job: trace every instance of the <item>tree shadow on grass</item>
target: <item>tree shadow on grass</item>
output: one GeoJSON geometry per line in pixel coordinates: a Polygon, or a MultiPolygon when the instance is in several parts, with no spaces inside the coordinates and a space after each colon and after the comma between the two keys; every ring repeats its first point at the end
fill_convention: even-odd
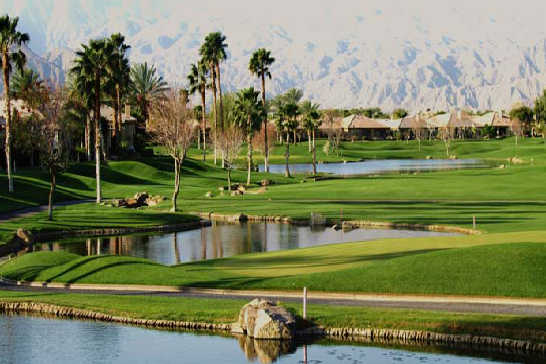
{"type": "MultiPolygon", "coordinates": [[[[309,255],[287,256],[255,256],[249,259],[226,259],[218,262],[220,264],[213,266],[221,270],[239,269],[260,271],[261,270],[270,270],[276,267],[280,273],[284,267],[288,269],[328,267],[334,268],[337,265],[380,260],[387,260],[439,251],[447,249],[420,249],[422,250],[405,251],[380,254],[372,254],[348,256],[337,259],[332,259],[327,256],[309,254],[309,255]]],[[[190,269],[187,269],[189,265],[184,264],[177,267],[183,267],[189,272],[210,271],[210,266],[204,267],[194,266],[190,269]]]]}

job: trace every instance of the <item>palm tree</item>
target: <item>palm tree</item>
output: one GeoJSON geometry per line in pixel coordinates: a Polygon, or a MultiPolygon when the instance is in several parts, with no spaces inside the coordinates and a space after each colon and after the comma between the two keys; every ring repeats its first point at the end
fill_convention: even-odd
{"type": "Polygon", "coordinates": [[[290,153],[289,149],[290,141],[290,135],[297,127],[297,117],[300,113],[299,108],[297,104],[292,102],[286,103],[283,98],[277,98],[275,104],[275,108],[276,126],[279,133],[286,133],[285,146],[285,176],[290,178],[289,163],[289,157],[290,153]]]}
{"type": "Polygon", "coordinates": [[[12,171],[11,150],[11,115],[10,92],[10,83],[9,78],[13,63],[21,70],[26,62],[26,57],[21,48],[22,45],[27,43],[30,39],[28,34],[17,31],[19,17],[11,18],[7,15],[0,17],[0,56],[2,59],[2,66],[7,115],[5,130],[5,146],[8,181],[8,189],[10,193],[14,191],[12,171]]]}
{"type": "Polygon", "coordinates": [[[126,52],[130,49],[129,45],[125,44],[125,37],[119,33],[112,34],[109,40],[112,45],[113,49],[112,57],[110,57],[111,62],[108,66],[109,80],[110,86],[108,89],[112,101],[114,112],[114,118],[113,133],[114,141],[113,145],[117,148],[118,144],[117,138],[121,130],[122,114],[122,100],[130,85],[130,67],[126,52]]]}
{"type": "Polygon", "coordinates": [[[318,104],[314,104],[309,101],[305,101],[301,104],[300,108],[303,115],[303,126],[307,131],[308,135],[308,139],[309,151],[313,153],[313,174],[316,175],[316,151],[315,136],[316,130],[322,122],[318,104]]]}
{"type": "MultiPolygon", "coordinates": [[[[228,57],[226,52],[227,44],[225,43],[226,37],[221,32],[214,32],[208,34],[205,39],[199,50],[199,54],[201,55],[203,62],[207,64],[210,69],[210,75],[212,79],[213,100],[214,104],[215,124],[215,140],[216,138],[216,131],[219,127],[223,128],[223,102],[221,86],[221,82],[220,63],[228,57]],[[217,112],[217,92],[218,90],[220,104],[219,107],[219,112],[217,112]],[[218,114],[220,117],[220,122],[218,122],[218,114]],[[216,85],[216,79],[218,80],[216,85]]],[[[216,141],[215,143],[215,164],[216,162],[216,141]]]]}
{"type": "Polygon", "coordinates": [[[137,64],[132,67],[130,73],[132,93],[136,100],[136,104],[140,107],[145,122],[147,125],[149,118],[149,109],[152,102],[165,98],[165,93],[168,89],[167,84],[162,77],[156,74],[157,71],[154,65],[150,66],[146,63],[141,64],[137,64]]]}
{"type": "Polygon", "coordinates": [[[10,91],[11,97],[25,101],[26,104],[33,108],[35,108],[39,106],[41,95],[44,91],[44,85],[37,72],[29,68],[25,68],[22,70],[17,69],[10,81],[10,91]]]}
{"type": "Polygon", "coordinates": [[[74,76],[74,80],[76,87],[81,93],[93,97],[93,113],[95,128],[95,151],[96,173],[96,202],[100,203],[102,198],[101,193],[101,121],[100,110],[102,102],[102,93],[104,84],[108,76],[107,69],[112,62],[112,58],[114,53],[113,45],[108,39],[99,39],[97,40],[90,40],[88,45],[82,44],[82,50],[76,52],[75,64],[70,71],[74,76]]]}
{"type": "Polygon", "coordinates": [[[199,61],[198,64],[192,64],[190,72],[187,77],[189,84],[189,93],[193,95],[197,92],[199,92],[201,99],[201,113],[200,113],[202,124],[203,148],[203,162],[206,158],[206,95],[207,81],[208,71],[207,66],[204,61],[199,61]]]}
{"type": "MultiPolygon", "coordinates": [[[[271,75],[269,67],[275,62],[275,58],[271,57],[271,52],[263,48],[261,48],[254,52],[249,63],[249,70],[252,74],[257,76],[261,78],[262,96],[262,104],[266,106],[266,98],[265,79],[266,75],[271,80],[271,75]]],[[[263,123],[264,127],[264,145],[265,143],[264,151],[265,159],[264,157],[265,171],[269,173],[268,157],[269,149],[268,151],[267,115],[267,111],[264,114],[264,119],[263,123]]]]}
{"type": "Polygon", "coordinates": [[[251,87],[237,92],[237,97],[235,101],[235,119],[240,128],[244,131],[247,137],[247,147],[248,166],[247,185],[249,185],[251,181],[251,170],[253,165],[252,158],[252,137],[255,131],[259,130],[263,118],[264,110],[263,104],[259,99],[259,91],[253,90],[255,88],[251,87]]]}
{"type": "Polygon", "coordinates": [[[80,78],[74,77],[74,74],[69,74],[70,78],[68,80],[69,100],[66,106],[68,118],[73,121],[79,120],[81,123],[85,124],[85,148],[88,162],[92,160],[91,143],[91,136],[92,134],[90,113],[93,108],[94,97],[91,85],[80,78]]]}

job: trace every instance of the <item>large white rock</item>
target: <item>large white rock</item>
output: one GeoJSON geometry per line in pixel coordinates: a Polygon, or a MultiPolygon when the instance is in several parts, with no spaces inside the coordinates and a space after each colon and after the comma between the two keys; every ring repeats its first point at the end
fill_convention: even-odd
{"type": "Polygon", "coordinates": [[[274,304],[266,300],[259,299],[255,299],[241,308],[238,322],[233,324],[232,331],[236,333],[242,333],[252,338],[259,339],[293,339],[295,330],[295,317],[285,308],[274,304]]]}

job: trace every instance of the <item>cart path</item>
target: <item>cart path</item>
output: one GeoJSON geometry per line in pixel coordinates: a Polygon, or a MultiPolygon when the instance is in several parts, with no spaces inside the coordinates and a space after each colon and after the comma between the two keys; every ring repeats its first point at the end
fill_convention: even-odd
{"type": "MultiPolygon", "coordinates": [[[[310,291],[308,295],[308,304],[319,304],[370,307],[389,308],[403,308],[425,310],[433,310],[451,312],[492,314],[503,314],[546,317],[546,299],[467,296],[397,295],[317,292],[310,291]]],[[[12,282],[0,279],[0,289],[25,292],[91,294],[132,295],[183,297],[223,299],[251,299],[259,297],[274,301],[301,302],[303,293],[292,291],[283,291],[231,290],[168,286],[76,284],[52,283],[35,282],[29,283],[12,282]]]]}

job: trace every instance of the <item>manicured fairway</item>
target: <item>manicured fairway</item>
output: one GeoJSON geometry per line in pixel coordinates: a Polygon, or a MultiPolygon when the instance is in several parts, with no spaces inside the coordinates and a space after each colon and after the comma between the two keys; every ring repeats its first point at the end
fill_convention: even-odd
{"type": "Polygon", "coordinates": [[[63,252],[41,252],[28,254],[0,266],[0,275],[11,279],[81,283],[148,284],[220,287],[239,289],[300,289],[305,286],[317,291],[342,291],[384,293],[479,295],[527,297],[545,298],[544,279],[546,272],[546,245],[543,232],[483,235],[444,238],[392,239],[361,243],[352,243],[276,252],[242,255],[229,258],[184,264],[174,267],[166,267],[144,259],[115,256],[80,257],[63,252]]]}

